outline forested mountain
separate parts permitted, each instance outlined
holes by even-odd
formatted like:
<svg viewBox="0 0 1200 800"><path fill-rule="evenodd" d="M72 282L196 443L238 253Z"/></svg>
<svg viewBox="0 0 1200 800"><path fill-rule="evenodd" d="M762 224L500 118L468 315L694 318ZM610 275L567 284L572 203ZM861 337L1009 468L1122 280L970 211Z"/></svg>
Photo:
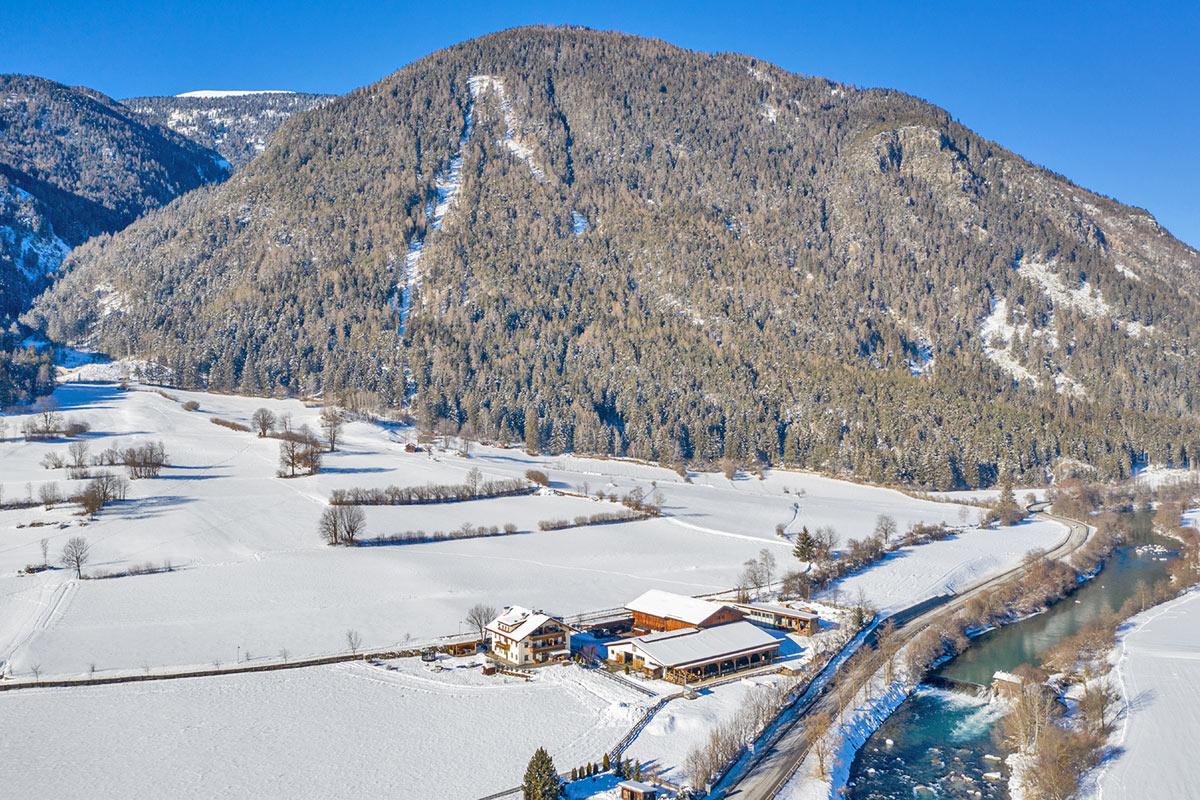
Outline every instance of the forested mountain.
<svg viewBox="0 0 1200 800"><path fill-rule="evenodd" d="M893 90L868 90L790 73L745 55L692 53L655 40L569 28L525 28L494 34L434 53L369 86L284 122L261 155L221 186L190 193L112 237L93 240L67 258L64 276L27 317L54 337L158 362L178 384L254 392L318 392L347 402L408 407L424 427L460 427L487 439L522 439L537 449L629 454L671 463L720 459L788 464L936 487L1038 479L1059 459L1076 459L1114 476L1143 459L1172 463L1200 458L1199 255L1170 236L1148 213L1087 191L970 132L940 108Z"/></svg>
<svg viewBox="0 0 1200 800"><path fill-rule="evenodd" d="M86 88L72 88L34 76L0 75L0 322L22 312L69 250L95 234L120 230L148 209L162 206L183 192L224 178L229 170L217 154L136 115L105 96Z"/></svg>
<svg viewBox="0 0 1200 800"><path fill-rule="evenodd" d="M201 93L197 96L185 95L128 98L121 103L149 119L220 153L235 169L239 169L264 150L269 136L291 115L314 108L331 99L331 95L284 92L255 92L251 93Z"/></svg>

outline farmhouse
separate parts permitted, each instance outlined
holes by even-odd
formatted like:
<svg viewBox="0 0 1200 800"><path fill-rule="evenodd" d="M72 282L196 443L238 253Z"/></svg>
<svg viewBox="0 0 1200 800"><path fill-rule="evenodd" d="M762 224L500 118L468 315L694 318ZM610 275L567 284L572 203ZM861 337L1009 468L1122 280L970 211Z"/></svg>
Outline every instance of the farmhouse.
<svg viewBox="0 0 1200 800"><path fill-rule="evenodd" d="M749 620L758 624L782 630L794 631L806 635L812 635L819 630L819 616L816 612L806 609L796 609L785 606L759 603L735 603L734 606Z"/></svg>
<svg viewBox="0 0 1200 800"><path fill-rule="evenodd" d="M638 633L677 630L687 628L706 628L740 620L742 616L741 612L729 605L658 590L649 590L624 607L633 614L633 632Z"/></svg>
<svg viewBox="0 0 1200 800"><path fill-rule="evenodd" d="M509 665L520 666L536 665L569 658L570 652L570 628L564 622L543 612L512 606L485 627L491 638L489 653L492 657Z"/></svg>
<svg viewBox="0 0 1200 800"><path fill-rule="evenodd" d="M609 662L632 666L654 677L660 677L679 684L727 674L751 667L772 662L778 654L780 644L777 638L748 622L738 621L727 624L706 628L681 628L647 634L608 644Z"/></svg>

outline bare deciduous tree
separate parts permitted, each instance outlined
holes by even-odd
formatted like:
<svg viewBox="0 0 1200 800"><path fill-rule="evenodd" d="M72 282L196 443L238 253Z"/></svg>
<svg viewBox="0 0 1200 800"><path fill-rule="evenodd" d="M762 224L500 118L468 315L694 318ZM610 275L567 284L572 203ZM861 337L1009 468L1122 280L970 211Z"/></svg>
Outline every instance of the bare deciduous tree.
<svg viewBox="0 0 1200 800"><path fill-rule="evenodd" d="M345 637L347 645L350 650L352 655L356 655L361 645L361 636L356 630L350 629L346 631Z"/></svg>
<svg viewBox="0 0 1200 800"><path fill-rule="evenodd" d="M64 548L61 555L61 562L64 566L75 569L78 578L82 578L82 568L87 563L90 552L90 546L84 537L76 536L70 538Z"/></svg>
<svg viewBox="0 0 1200 800"><path fill-rule="evenodd" d="M43 567L48 566L48 539L42 538L40 541L40 547L42 555L42 563Z"/></svg>
<svg viewBox="0 0 1200 800"><path fill-rule="evenodd" d="M306 424L297 431L284 431L281 435L279 477L294 477L299 474L313 475L319 471L321 462L321 452L319 443L311 430Z"/></svg>
<svg viewBox="0 0 1200 800"><path fill-rule="evenodd" d="M829 761L832 754L832 748L827 735L833 721L830 715L826 712L817 713L810 721L809 726L813 752L817 759L817 777L824 779L828 777L830 765Z"/></svg>
<svg viewBox="0 0 1200 800"><path fill-rule="evenodd" d="M759 562L765 584L769 588L774 579L776 564L776 560L772 552L767 548L762 548L759 554Z"/></svg>
<svg viewBox="0 0 1200 800"><path fill-rule="evenodd" d="M341 432L345 422L345 418L340 410L333 408L327 408L322 411L320 421L320 425L325 434L330 453L336 451Z"/></svg>
<svg viewBox="0 0 1200 800"><path fill-rule="evenodd" d="M484 639L486 626L497 616L497 609L493 606L481 603L477 603L468 610L466 618L466 622L476 628L480 639Z"/></svg>
<svg viewBox="0 0 1200 800"><path fill-rule="evenodd" d="M259 438L266 437L274 428L277 420L275 414L270 410L266 408L259 408L254 413L251 418L252 425L258 433Z"/></svg>
<svg viewBox="0 0 1200 800"><path fill-rule="evenodd" d="M167 462L167 456L162 441L156 442L147 442L135 447L128 448L122 452L123 461L128 470L130 478L135 479L157 477Z"/></svg>
<svg viewBox="0 0 1200 800"><path fill-rule="evenodd" d="M319 532L326 543L332 545L344 544L352 546L365 529L365 514L359 506L335 505L325 509L319 521Z"/></svg>
<svg viewBox="0 0 1200 800"><path fill-rule="evenodd" d="M895 520L892 516L885 514L880 514L877 519L874 534L883 540L884 544L888 544L892 536L896 534L898 530L897 524Z"/></svg>
<svg viewBox="0 0 1200 800"><path fill-rule="evenodd" d="M68 447L68 452L71 466L77 469L83 469L88 466L89 452L89 446L87 442L83 441L72 441Z"/></svg>
<svg viewBox="0 0 1200 800"><path fill-rule="evenodd" d="M39 499L46 510L51 510L63 500L62 495L58 485L55 481L50 483L42 484L39 488Z"/></svg>

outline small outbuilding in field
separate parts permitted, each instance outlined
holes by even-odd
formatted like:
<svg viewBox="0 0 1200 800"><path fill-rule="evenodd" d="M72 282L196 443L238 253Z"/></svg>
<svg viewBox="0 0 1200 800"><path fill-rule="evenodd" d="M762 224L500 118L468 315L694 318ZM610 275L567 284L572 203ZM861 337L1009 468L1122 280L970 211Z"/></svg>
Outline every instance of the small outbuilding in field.
<svg viewBox="0 0 1200 800"><path fill-rule="evenodd" d="M618 786L621 800L659 800L660 796L660 790L657 786L639 781L629 780L619 782Z"/></svg>

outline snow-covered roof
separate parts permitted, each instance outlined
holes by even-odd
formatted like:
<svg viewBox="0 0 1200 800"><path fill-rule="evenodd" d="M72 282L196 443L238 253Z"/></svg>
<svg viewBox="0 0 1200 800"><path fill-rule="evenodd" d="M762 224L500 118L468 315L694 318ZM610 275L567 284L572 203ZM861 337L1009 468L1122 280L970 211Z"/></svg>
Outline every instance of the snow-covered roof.
<svg viewBox="0 0 1200 800"><path fill-rule="evenodd" d="M654 589L646 592L625 606L626 610L643 613L662 618L674 619L694 625L699 625L721 609L728 605Z"/></svg>
<svg viewBox="0 0 1200 800"><path fill-rule="evenodd" d="M819 618L819 615L814 611L807 609L798 609L777 605L761 603L735 603L734 606L739 609L755 610L789 617L814 620Z"/></svg>
<svg viewBox="0 0 1200 800"><path fill-rule="evenodd" d="M670 668L684 668L709 662L717 658L741 655L779 647L779 640L751 623L744 621L740 621L708 628L688 628L651 634L630 640L633 648L641 651L651 662Z"/></svg>
<svg viewBox="0 0 1200 800"><path fill-rule="evenodd" d="M625 780L618 783L618 788L628 789L644 793L647 792L657 792L660 787L648 783L632 780Z"/></svg>
<svg viewBox="0 0 1200 800"><path fill-rule="evenodd" d="M512 606L485 627L487 631L513 639L520 640L531 634L544 624L554 618L542 612L534 611L518 606Z"/></svg>

